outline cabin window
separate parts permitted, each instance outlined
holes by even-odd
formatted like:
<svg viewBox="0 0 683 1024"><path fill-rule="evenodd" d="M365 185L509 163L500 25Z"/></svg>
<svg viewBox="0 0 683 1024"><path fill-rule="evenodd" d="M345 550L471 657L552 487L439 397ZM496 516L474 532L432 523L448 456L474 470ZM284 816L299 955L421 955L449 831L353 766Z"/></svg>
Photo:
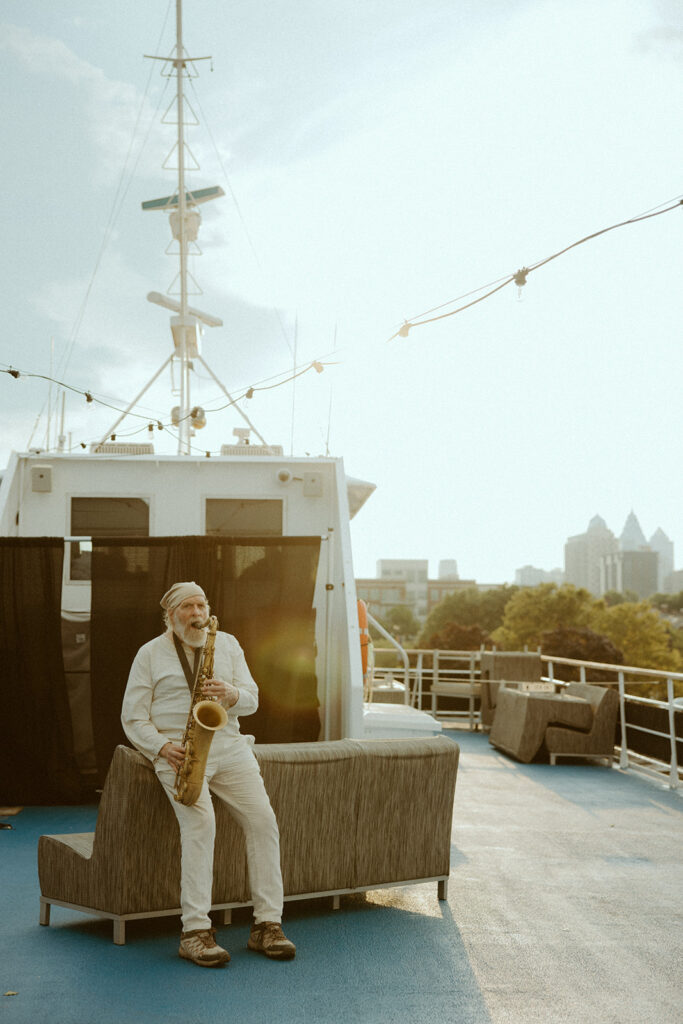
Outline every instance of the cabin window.
<svg viewBox="0 0 683 1024"><path fill-rule="evenodd" d="M281 499L206 499L206 510L205 533L209 536L283 536L283 503Z"/></svg>
<svg viewBox="0 0 683 1024"><path fill-rule="evenodd" d="M134 537L149 536L149 506L146 500L139 498L82 497L71 499L71 536L78 537L101 538ZM70 545L70 580L91 580L91 543L87 541L72 541Z"/></svg>

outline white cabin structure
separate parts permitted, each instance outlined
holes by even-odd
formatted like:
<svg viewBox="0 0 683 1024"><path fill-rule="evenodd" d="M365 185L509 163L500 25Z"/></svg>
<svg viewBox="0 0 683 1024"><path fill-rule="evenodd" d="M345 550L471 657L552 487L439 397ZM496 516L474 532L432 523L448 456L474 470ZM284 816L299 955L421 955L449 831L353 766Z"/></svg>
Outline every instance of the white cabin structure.
<svg viewBox="0 0 683 1024"><path fill-rule="evenodd" d="M374 485L346 478L341 458L287 458L277 448L253 445L225 445L221 456L154 455L151 445L139 447L139 455L128 446L109 444L90 452L71 454L35 451L12 455L0 485L0 535L7 537L64 537L65 543L61 614L66 620L87 622L90 615L89 549L93 537L264 536L320 536L321 546L314 600L316 619L316 667L322 739L363 736L363 682L355 589L351 553L349 521L374 489Z"/></svg>

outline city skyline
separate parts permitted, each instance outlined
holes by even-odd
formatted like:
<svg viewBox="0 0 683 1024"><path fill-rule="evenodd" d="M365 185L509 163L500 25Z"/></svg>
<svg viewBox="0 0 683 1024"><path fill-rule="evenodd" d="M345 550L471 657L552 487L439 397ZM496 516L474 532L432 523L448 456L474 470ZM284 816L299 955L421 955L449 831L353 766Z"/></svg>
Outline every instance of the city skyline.
<svg viewBox="0 0 683 1024"><path fill-rule="evenodd" d="M625 519L621 532L617 535L607 527L608 532L621 550L634 551L643 546L650 550L658 551L651 543L657 538L665 540L671 550L671 565L666 567L672 572L677 572L674 553L676 545L661 525L657 526L648 540L642 529L637 515L632 508ZM385 574L382 567L402 563L423 570L424 580L441 581L451 578L461 582L462 578L457 568L459 563L458 558L452 556L438 557L438 568L436 572L430 572L433 560L421 558L408 558L402 559L384 555L376 559L376 576L366 576L356 573L357 578L372 579L381 579ZM510 579L497 581L468 577L466 582L488 585L503 584L534 585L541 582L564 582L566 566L564 556L561 564L551 568L537 566L527 563L515 570L515 577L523 570L532 570L541 575L534 583L519 583L517 579ZM563 549L574 537L583 537L596 522L607 525L600 513L595 513L588 522L586 530L579 534L570 534L563 543Z"/></svg>
<svg viewBox="0 0 683 1024"><path fill-rule="evenodd" d="M188 95L199 124L188 126L187 141L201 168L188 174L188 188L221 186L226 196L202 207L201 256L192 257L191 273L204 293L192 302L225 323L205 332L203 356L268 442L296 455L340 455L348 475L377 485L351 525L354 573L369 577L379 556L456 558L461 577L510 582L518 565L561 565L561 542L599 509L608 522L620 523L634 506L649 538L660 524L678 546L683 540L678 383L683 376L680 335L680 210L601 233L455 316L435 320L521 271L608 227L677 205L682 193L683 136L671 128L679 119L683 9L669 0L496 0L489 4L454 4L449 0L314 3L185 0L184 39L189 55L204 57ZM146 301L147 293L172 291L176 272L165 214L142 212L141 203L169 194L175 174L161 167L174 142L175 126L160 123L171 99L159 65L142 55L170 53L175 25L168 0L116 7L79 0L4 5L2 30L3 182L8 196L0 268L7 291L0 370L0 472L13 451L45 443L49 384L30 372L66 382L66 431L74 447L102 439L118 415L103 403L124 408L168 357L172 345L167 312ZM207 425L192 440L198 452L219 451L242 421L208 373L196 374L191 400L206 410ZM152 421L156 453L175 453L169 380L165 375L148 393L120 435L145 440ZM325 368L245 398L253 385L277 383L317 359ZM397 334L425 310L431 323Z"/></svg>

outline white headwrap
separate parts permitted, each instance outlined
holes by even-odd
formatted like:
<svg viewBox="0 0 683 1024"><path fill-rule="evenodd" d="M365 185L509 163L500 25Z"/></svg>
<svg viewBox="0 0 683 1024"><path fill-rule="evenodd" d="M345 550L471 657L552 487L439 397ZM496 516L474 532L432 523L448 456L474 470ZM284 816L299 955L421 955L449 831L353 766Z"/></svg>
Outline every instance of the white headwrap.
<svg viewBox="0 0 683 1024"><path fill-rule="evenodd" d="M181 604L186 599L192 597L200 597L207 601L206 596L202 588L196 582L180 582L175 584L165 593L160 602L161 607L166 611L170 612Z"/></svg>

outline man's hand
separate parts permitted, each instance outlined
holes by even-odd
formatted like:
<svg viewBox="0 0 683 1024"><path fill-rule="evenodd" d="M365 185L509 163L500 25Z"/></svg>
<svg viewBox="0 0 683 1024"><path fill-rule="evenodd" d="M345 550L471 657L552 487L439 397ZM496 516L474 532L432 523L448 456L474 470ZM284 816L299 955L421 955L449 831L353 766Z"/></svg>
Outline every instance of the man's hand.
<svg viewBox="0 0 683 1024"><path fill-rule="evenodd" d="M183 762L185 755L185 747L180 744L169 741L159 750L159 755L165 758L176 774Z"/></svg>
<svg viewBox="0 0 683 1024"><path fill-rule="evenodd" d="M239 697L239 689L230 684L217 679L205 680L202 690L204 697L209 698L213 698L232 707L237 701Z"/></svg>

